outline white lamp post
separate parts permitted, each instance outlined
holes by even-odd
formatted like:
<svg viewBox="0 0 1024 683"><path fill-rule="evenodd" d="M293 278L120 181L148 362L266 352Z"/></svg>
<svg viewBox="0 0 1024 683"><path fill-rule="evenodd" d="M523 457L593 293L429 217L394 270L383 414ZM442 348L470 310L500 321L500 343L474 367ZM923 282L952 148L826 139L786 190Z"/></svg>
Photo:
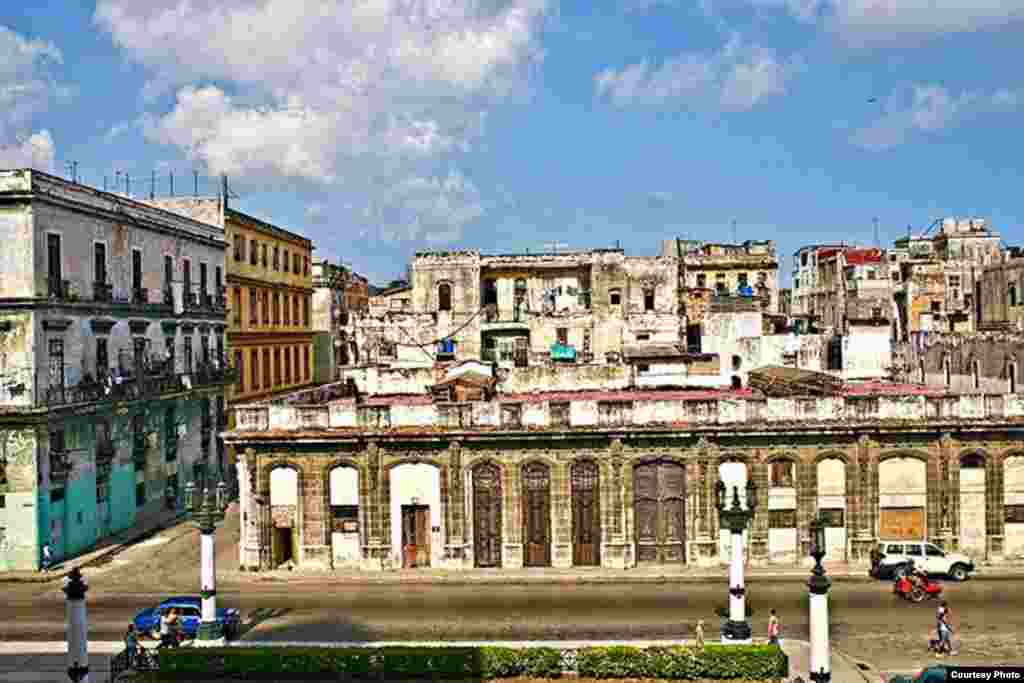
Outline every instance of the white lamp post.
<svg viewBox="0 0 1024 683"><path fill-rule="evenodd" d="M746 510L740 503L738 487L733 486L733 498L731 508L728 504L725 483L720 480L716 485L716 505L719 510L720 527L729 529L731 534L731 554L729 583L730 587L729 618L722 627L722 639L724 643L751 643L751 630L746 618L743 533L753 516L756 505L756 491L752 481L748 480L746 487Z"/></svg>
<svg viewBox="0 0 1024 683"><path fill-rule="evenodd" d="M829 683L831 676L828 605L827 595L831 581L826 577L821 561L825 554L825 522L818 516L810 524L812 542L810 555L815 559L816 565L808 582L810 593L810 629L811 649L809 678L815 683Z"/></svg>
<svg viewBox="0 0 1024 683"><path fill-rule="evenodd" d="M201 546L201 596L202 600L201 619L195 642L195 646L220 646L224 644L223 628L217 619L216 606L216 575L215 568L214 535L216 524L223 520L227 506L227 485L222 481L217 485L215 494L209 486L203 489L202 501L195 495L196 489L194 482L189 482L185 489L185 508L200 530Z"/></svg>
<svg viewBox="0 0 1024 683"><path fill-rule="evenodd" d="M67 671L70 680L76 683L89 683L88 648L88 632L85 597L88 586L79 569L75 567L68 575L62 589L67 597L67 635L69 667Z"/></svg>

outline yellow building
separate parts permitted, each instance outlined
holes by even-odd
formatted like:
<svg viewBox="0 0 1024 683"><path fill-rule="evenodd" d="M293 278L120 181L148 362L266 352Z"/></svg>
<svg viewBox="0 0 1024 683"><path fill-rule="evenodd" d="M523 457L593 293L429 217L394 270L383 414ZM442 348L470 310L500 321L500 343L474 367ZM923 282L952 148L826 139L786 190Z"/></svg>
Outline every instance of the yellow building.
<svg viewBox="0 0 1024 683"><path fill-rule="evenodd" d="M312 244L310 240L229 208L225 211L224 220L228 250L226 257L226 279L229 314L227 341L233 364L240 371L238 383L229 390L228 402L251 401L310 385L313 381L312 304Z"/></svg>

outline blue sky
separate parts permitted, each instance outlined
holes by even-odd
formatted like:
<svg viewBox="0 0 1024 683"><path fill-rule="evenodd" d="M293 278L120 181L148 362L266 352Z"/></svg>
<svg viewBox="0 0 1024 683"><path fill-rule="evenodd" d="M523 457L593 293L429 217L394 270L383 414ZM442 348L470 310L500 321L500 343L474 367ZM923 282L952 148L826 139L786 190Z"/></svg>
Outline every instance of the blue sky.
<svg viewBox="0 0 1024 683"><path fill-rule="evenodd" d="M35 1L0 6L0 167L31 165L63 174L73 160L83 181L99 186L129 174L133 192L146 194L154 169L163 194L173 173L178 193L191 190L193 169L209 179L227 173L237 207L313 238L319 255L350 264L379 284L401 274L417 249L475 248L497 252L539 250L552 241L577 249L621 244L632 254L654 254L665 237L731 241L735 221L738 239L775 239L787 280L793 251L807 243L844 240L871 244L876 216L883 243L945 215L987 217L1012 245L1021 234L1024 97L1024 0L624 0L599 4L542 0L377 0L341 3L301 0L111 0L84 2Z"/></svg>

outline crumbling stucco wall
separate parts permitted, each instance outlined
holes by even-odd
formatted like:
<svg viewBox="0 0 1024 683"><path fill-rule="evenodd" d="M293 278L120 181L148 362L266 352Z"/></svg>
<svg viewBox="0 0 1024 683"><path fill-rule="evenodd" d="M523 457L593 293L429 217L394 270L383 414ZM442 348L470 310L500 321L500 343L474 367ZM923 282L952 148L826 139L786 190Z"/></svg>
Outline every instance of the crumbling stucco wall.
<svg viewBox="0 0 1024 683"><path fill-rule="evenodd" d="M898 345L894 356L899 378L903 381L917 382L935 386L949 387L952 392L964 392L998 394L1020 392L1024 359L1024 335L1013 333L973 333L969 334L944 334L912 335L911 342Z"/></svg>

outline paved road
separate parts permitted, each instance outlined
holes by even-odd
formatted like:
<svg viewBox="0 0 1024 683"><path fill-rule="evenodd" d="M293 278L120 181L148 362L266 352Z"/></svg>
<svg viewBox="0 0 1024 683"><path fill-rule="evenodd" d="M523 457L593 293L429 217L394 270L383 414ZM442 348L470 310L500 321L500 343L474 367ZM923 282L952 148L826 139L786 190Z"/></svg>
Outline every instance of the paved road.
<svg viewBox="0 0 1024 683"><path fill-rule="evenodd" d="M723 582L652 585L437 586L342 586L326 580L320 585L254 584L236 592L221 592L222 605L241 608L246 625L245 639L288 641L370 640L627 639L690 637L697 619L704 619L709 634L716 628L715 607L727 603ZM893 597L890 583L835 582L831 594L832 636L837 648L862 656L881 668L916 665L918 660L904 662L908 652L924 654L924 644L934 624L934 604L913 605ZM963 584L945 583L965 653L987 658L1024 651L1024 581L976 579ZM56 585L8 594L0 627L0 641L63 640L65 602ZM764 635L769 608L778 609L784 637L808 638L807 591L803 578L752 580L747 584L755 635ZM126 593L94 589L88 597L91 640L117 640L134 614L166 596L153 592Z"/></svg>

